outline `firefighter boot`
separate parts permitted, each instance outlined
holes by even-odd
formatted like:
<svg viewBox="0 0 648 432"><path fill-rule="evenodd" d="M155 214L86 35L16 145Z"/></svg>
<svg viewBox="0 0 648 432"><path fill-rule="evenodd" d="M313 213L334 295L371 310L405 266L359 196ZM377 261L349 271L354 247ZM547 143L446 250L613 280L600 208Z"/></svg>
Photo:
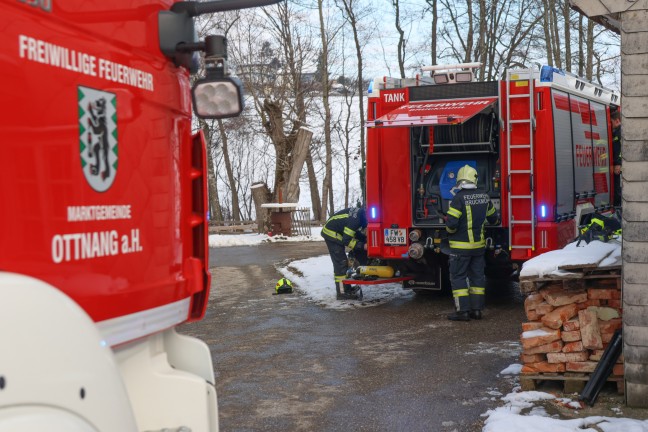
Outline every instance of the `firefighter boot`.
<svg viewBox="0 0 648 432"><path fill-rule="evenodd" d="M453 294L456 312L453 313L447 316L447 319L453 321L470 321L470 318L468 310L470 310L470 305L467 287L453 287Z"/></svg>
<svg viewBox="0 0 648 432"><path fill-rule="evenodd" d="M363 298L363 292L360 286L356 285L355 285L351 287L352 293L356 298L358 300L362 300Z"/></svg>
<svg viewBox="0 0 648 432"><path fill-rule="evenodd" d="M362 291L357 287L352 286L348 284L343 284L341 281L336 283L336 296L337 300L360 300L362 297Z"/></svg>
<svg viewBox="0 0 648 432"><path fill-rule="evenodd" d="M482 319L482 311L485 305L485 288L481 287L471 286L469 289L469 296L470 310L469 314L471 319L478 320ZM485 285L485 280L479 279L480 285Z"/></svg>
<svg viewBox="0 0 648 432"><path fill-rule="evenodd" d="M469 311L457 311L447 316L447 319L453 321L470 321Z"/></svg>

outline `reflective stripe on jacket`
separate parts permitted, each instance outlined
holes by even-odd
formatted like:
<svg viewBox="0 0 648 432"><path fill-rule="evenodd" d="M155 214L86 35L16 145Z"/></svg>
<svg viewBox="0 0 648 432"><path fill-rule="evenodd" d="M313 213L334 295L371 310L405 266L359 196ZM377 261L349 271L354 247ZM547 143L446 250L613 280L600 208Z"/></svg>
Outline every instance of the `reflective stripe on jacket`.
<svg viewBox="0 0 648 432"><path fill-rule="evenodd" d="M448 215L446 229L449 234L449 244L453 252L460 254L473 254L479 250L485 248L485 243L484 226L487 220L490 224L496 224L499 220L499 214L487 194L473 189L461 189L454 197L447 212Z"/></svg>
<svg viewBox="0 0 648 432"><path fill-rule="evenodd" d="M347 208L337 212L328 219L321 232L322 235L326 240L338 243L353 249L364 249L365 236L359 231L367 226L366 217L363 209L357 208Z"/></svg>

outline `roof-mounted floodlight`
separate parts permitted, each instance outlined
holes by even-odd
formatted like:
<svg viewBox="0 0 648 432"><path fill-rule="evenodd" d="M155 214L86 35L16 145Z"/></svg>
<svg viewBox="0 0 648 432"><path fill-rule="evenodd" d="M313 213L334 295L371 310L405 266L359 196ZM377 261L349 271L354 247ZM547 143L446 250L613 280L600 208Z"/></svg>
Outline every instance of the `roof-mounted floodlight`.
<svg viewBox="0 0 648 432"><path fill-rule="evenodd" d="M430 71L435 83L437 84L458 83L472 82L474 79L474 69L481 67L482 63L480 62L473 62L471 63L465 63L445 65L423 66L421 71Z"/></svg>
<svg viewBox="0 0 648 432"><path fill-rule="evenodd" d="M196 82L192 90L195 111L198 117L216 119L238 116L243 108L242 86L238 78L228 77L226 39L222 36L207 36L203 42L197 39L193 18L199 15L271 5L281 0L218 0L204 2L190 1L174 3L169 11L159 11L158 16L158 26L160 50L178 66L184 67L192 73L197 72L199 63L198 52L204 52L206 76Z"/></svg>

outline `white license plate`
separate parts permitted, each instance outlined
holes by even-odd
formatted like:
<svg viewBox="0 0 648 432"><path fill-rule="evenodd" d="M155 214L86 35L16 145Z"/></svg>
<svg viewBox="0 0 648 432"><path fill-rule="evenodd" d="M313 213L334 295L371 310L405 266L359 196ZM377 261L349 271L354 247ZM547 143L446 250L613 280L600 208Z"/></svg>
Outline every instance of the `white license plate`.
<svg viewBox="0 0 648 432"><path fill-rule="evenodd" d="M406 238L407 230L403 228L404 229L395 229L392 228L384 230L384 245L406 245Z"/></svg>

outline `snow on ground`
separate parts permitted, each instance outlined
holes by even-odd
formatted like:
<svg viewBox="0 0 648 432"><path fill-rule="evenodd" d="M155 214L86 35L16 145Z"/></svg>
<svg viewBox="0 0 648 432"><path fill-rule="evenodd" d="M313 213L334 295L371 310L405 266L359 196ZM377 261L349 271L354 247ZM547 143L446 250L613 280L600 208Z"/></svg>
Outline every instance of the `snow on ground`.
<svg viewBox="0 0 648 432"><path fill-rule="evenodd" d="M569 408L577 410L582 408L581 402L566 398L560 398L548 393L536 391L518 392L514 391L501 398L505 405L488 411L481 416L487 417L482 432L599 432L648 432L648 420L640 420L600 416L595 416L573 419L561 419L557 416L550 416L541 403L548 401ZM512 364L500 372L501 375L518 375L522 365ZM620 410L612 410L618 414Z"/></svg>
<svg viewBox="0 0 648 432"><path fill-rule="evenodd" d="M344 310L378 305L399 297L408 297L413 295L412 290L403 290L401 284L362 285L363 301L346 300L342 301L336 299L333 274L333 266L329 254L321 256L292 262L287 266L278 269L283 275L292 281L296 289L308 299L328 308Z"/></svg>
<svg viewBox="0 0 648 432"><path fill-rule="evenodd" d="M621 265L621 238L603 242L596 240L592 241L588 244L583 241L577 248L577 242L570 243L560 250L556 250L544 253L525 262L520 274L521 277L542 277L550 275L558 276L571 274L567 271L559 270L558 267L566 264L578 266L579 265L589 265L598 263L600 267L606 266Z"/></svg>
<svg viewBox="0 0 648 432"><path fill-rule="evenodd" d="M316 241L324 241L323 237L321 237L321 227L311 227L311 236L300 236L288 237L279 235L277 236L269 236L265 234L213 234L209 236L209 247L215 247L244 246L254 246L262 243L275 242L293 242Z"/></svg>

